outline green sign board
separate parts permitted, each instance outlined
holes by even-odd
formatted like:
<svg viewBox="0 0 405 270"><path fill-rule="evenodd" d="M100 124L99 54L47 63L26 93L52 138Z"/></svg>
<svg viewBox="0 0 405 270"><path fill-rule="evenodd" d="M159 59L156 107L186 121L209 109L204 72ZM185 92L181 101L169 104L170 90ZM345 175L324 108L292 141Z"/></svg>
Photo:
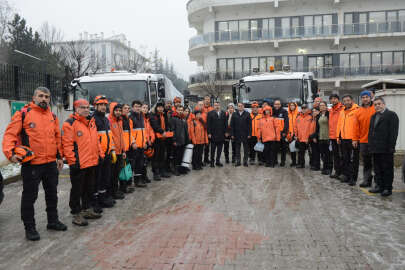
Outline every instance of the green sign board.
<svg viewBox="0 0 405 270"><path fill-rule="evenodd" d="M15 101L11 102L11 115L12 117L15 113L16 112L20 110L24 107L26 103L22 102Z"/></svg>

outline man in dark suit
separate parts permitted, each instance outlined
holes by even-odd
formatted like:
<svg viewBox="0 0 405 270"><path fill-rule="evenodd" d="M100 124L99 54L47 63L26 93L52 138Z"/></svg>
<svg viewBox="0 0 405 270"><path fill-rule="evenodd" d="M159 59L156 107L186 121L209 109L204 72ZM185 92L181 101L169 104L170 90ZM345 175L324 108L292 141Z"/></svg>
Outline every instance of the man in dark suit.
<svg viewBox="0 0 405 270"><path fill-rule="evenodd" d="M375 182L376 184L374 188L370 190L370 193L381 193L381 196L389 196L392 194L394 174L394 156L399 127L399 119L396 113L387 109L383 97L376 97L374 103L376 112L372 117L370 122L369 135L368 141L370 152L373 156L374 169L375 175Z"/></svg>
<svg viewBox="0 0 405 270"><path fill-rule="evenodd" d="M210 111L207 116L207 133L211 143L211 167L216 167L214 166L222 167L220 160L225 139L225 135L227 128L227 118L225 112L221 110L219 102L214 102L214 110ZM217 152L215 165L214 164L215 151Z"/></svg>
<svg viewBox="0 0 405 270"><path fill-rule="evenodd" d="M237 167L241 165L241 156L240 149L241 151L241 146L243 143L244 153L244 167L248 167L249 146L248 141L250 139L252 132L252 123L250 115L245 109L243 103L238 103L238 110L233 114L231 122L231 134L232 138L235 142L236 162L235 166Z"/></svg>

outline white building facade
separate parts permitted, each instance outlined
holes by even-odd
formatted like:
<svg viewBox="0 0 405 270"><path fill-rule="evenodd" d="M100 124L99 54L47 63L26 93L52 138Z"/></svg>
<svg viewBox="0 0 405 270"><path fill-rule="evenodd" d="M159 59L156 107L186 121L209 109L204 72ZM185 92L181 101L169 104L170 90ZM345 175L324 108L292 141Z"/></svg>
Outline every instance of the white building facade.
<svg viewBox="0 0 405 270"><path fill-rule="evenodd" d="M204 72L191 76L189 89L193 92L201 94L201 85L208 76L213 76L227 88L227 99L231 90L231 86L244 76L250 75L254 71L267 72L272 65L279 69L284 65L289 65L292 71L311 71L319 81L321 95L328 96L333 92L357 95L360 91L363 84L381 78L405 79L405 0L274 0L270 1L256 0L190 0L187 5L189 25L197 30L197 36L190 39L189 56L191 61L196 61Z"/></svg>

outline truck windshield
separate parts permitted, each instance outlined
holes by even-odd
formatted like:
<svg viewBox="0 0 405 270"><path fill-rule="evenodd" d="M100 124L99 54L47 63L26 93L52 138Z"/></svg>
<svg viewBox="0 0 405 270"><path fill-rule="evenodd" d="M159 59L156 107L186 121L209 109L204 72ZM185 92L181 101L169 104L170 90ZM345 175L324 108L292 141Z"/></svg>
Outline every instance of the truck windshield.
<svg viewBox="0 0 405 270"><path fill-rule="evenodd" d="M294 101L301 101L301 96L302 80L296 79L291 80L274 80L260 81L246 82L246 86L250 87L250 93L241 93L241 99L248 102L253 101L261 101L264 99L280 99L283 104Z"/></svg>
<svg viewBox="0 0 405 270"><path fill-rule="evenodd" d="M131 104L132 101L137 100L144 102L149 102L149 95L146 81L106 81L104 82L85 82L81 83L81 88L79 87L78 93L88 91L88 97L91 104L92 104L95 97L99 95L105 95L110 102L115 102L123 104Z"/></svg>

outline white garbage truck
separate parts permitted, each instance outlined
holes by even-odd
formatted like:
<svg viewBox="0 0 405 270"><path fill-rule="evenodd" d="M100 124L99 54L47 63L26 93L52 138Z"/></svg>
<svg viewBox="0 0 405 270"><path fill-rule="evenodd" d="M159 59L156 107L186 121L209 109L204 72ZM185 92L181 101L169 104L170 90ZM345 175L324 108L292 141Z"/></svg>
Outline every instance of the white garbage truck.
<svg viewBox="0 0 405 270"><path fill-rule="evenodd" d="M99 95L105 95L110 102L116 102L124 104L131 104L135 99L148 104L151 108L160 100L174 99L174 97L180 97L184 100L183 95L176 89L171 81L165 75L159 74L153 74L139 73L124 71L113 71L108 73L102 73L89 75L74 79L71 83L69 94L66 98L65 105L65 109L73 110L73 101L81 98L88 99L91 105L95 97Z"/></svg>
<svg viewBox="0 0 405 270"><path fill-rule="evenodd" d="M289 102L296 102L299 106L305 103L308 104L312 104L314 99L318 94L318 81L314 79L314 76L312 72L271 72L244 77L236 84L232 86L233 98L235 103L240 102L244 103L246 108L249 108L252 101L257 101L261 103L265 101L271 103L276 99L280 99L284 107L287 107Z"/></svg>

